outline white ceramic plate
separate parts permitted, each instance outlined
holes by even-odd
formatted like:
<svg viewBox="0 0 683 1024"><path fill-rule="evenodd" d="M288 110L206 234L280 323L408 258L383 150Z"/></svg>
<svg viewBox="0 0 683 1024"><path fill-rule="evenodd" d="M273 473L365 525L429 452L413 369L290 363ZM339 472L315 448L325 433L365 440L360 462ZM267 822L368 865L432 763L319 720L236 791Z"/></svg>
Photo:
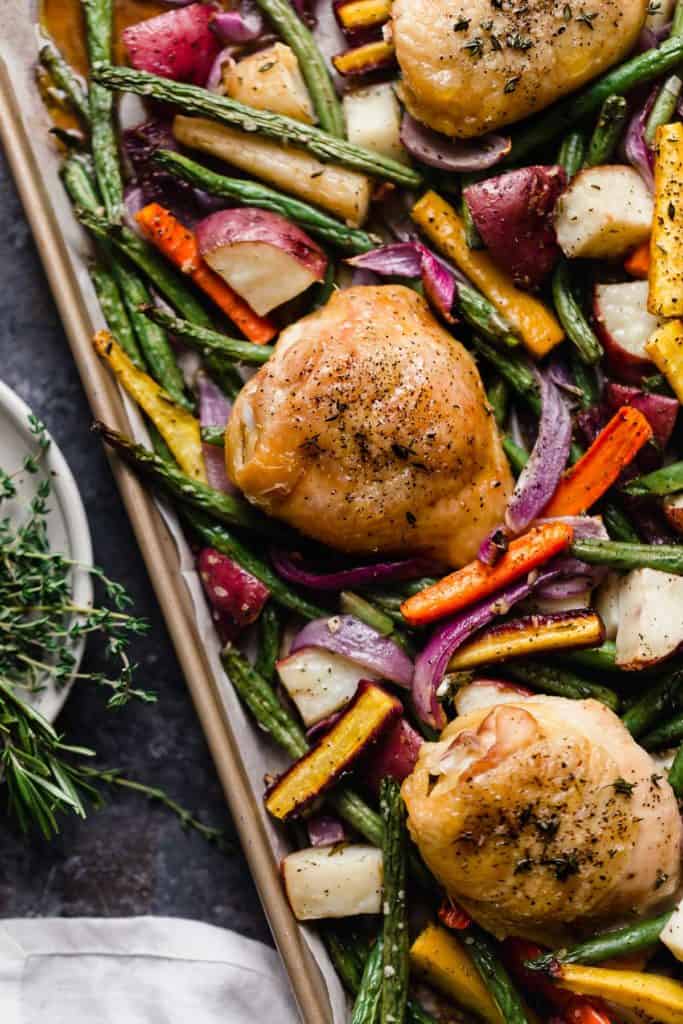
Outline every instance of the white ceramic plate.
<svg viewBox="0 0 683 1024"><path fill-rule="evenodd" d="M28 504L35 493L39 482L49 476L52 483L52 492L48 502L49 512L47 518L48 535L51 549L87 566L92 565L92 549L89 528L81 497L70 469L60 450L53 440L36 474L22 472L16 477L17 495L15 499L1 501L0 515L7 516L20 523L25 517ZM36 454L37 446L28 424L30 409L12 389L0 380L0 466L10 473L21 468L25 455ZM48 679L43 690L30 696L30 702L50 721L54 721L68 694L71 682L57 687ZM75 567L72 573L72 594L75 605L88 606L92 605L93 589L90 574ZM74 651L79 664L84 650L84 640Z"/></svg>

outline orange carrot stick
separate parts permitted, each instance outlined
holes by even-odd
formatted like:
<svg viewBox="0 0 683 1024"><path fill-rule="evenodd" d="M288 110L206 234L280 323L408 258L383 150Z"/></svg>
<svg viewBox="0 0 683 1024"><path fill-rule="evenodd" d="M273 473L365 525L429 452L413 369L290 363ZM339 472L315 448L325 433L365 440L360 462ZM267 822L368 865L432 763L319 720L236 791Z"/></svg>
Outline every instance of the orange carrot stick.
<svg viewBox="0 0 683 1024"><path fill-rule="evenodd" d="M567 523L541 523L510 543L507 551L494 567L476 560L409 598L402 604L401 611L408 622L415 625L425 624L460 610L484 598L527 574L567 547L573 539L573 530Z"/></svg>
<svg viewBox="0 0 683 1024"><path fill-rule="evenodd" d="M194 233L180 223L172 213L157 203L151 203L137 212L136 219L147 238L183 273L188 275L240 329L247 338L257 344L268 343L277 333L277 329L270 320L255 313L247 303L216 273L202 259Z"/></svg>
<svg viewBox="0 0 683 1024"><path fill-rule="evenodd" d="M584 513L610 488L622 471L633 459L646 442L651 439L653 432L649 422L641 412L630 406L622 406L599 434L589 449L560 482L553 496L543 512L543 517L572 516Z"/></svg>
<svg viewBox="0 0 683 1024"><path fill-rule="evenodd" d="M650 241L648 240L636 248L625 261L624 266L625 270L633 277L640 279L647 279L649 275L650 263Z"/></svg>

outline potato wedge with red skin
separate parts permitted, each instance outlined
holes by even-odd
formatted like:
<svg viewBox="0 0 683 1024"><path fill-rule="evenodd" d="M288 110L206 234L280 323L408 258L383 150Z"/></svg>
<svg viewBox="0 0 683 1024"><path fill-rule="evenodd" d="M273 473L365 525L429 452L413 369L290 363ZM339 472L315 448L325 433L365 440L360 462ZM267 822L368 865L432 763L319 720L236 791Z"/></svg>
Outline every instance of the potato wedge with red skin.
<svg viewBox="0 0 683 1024"><path fill-rule="evenodd" d="M611 414L616 413L622 406L629 405L639 410L645 416L653 430L653 441L660 450L664 449L668 443L676 423L679 407L678 401L671 397L642 391L637 388L627 386L610 381L605 388L605 397L607 405Z"/></svg>
<svg viewBox="0 0 683 1024"><path fill-rule="evenodd" d="M537 165L518 169L471 185L464 190L464 196L477 229L494 260L511 275L516 285L528 289L537 288L553 269L562 254L557 241L553 218L555 205L566 184L566 175L562 167Z"/></svg>
<svg viewBox="0 0 683 1024"><path fill-rule="evenodd" d="M201 580L211 606L222 616L226 616L238 626L243 627L251 624L258 618L264 605L270 596L270 592L266 586L227 556L211 548L203 548L199 554L197 564Z"/></svg>
<svg viewBox="0 0 683 1024"><path fill-rule="evenodd" d="M683 494L669 495L663 502L663 511L670 526L679 534L683 534Z"/></svg>
<svg viewBox="0 0 683 1024"><path fill-rule="evenodd" d="M629 281L615 284L598 284L595 289L593 303L594 322L597 334L604 347L611 374L621 381L637 385L643 378L656 372L656 368L648 356L645 345L660 321L647 310L648 290L648 281Z"/></svg>
<svg viewBox="0 0 683 1024"><path fill-rule="evenodd" d="M208 265L224 279L249 305L260 317L303 292L312 284L323 279L327 268L327 258L318 245L298 227L279 214L251 207L242 207L216 212L203 220L195 227L201 255Z"/></svg>
<svg viewBox="0 0 683 1024"><path fill-rule="evenodd" d="M210 27L215 11L211 4L193 3L188 6L166 11L154 17L140 21L124 29L121 35L131 64L134 68L176 81L203 86L220 48L220 42Z"/></svg>
<svg viewBox="0 0 683 1024"><path fill-rule="evenodd" d="M400 783L411 773L417 760L423 739L403 716L388 727L360 766L360 776L364 784L375 793L379 793L380 784L383 777L389 776Z"/></svg>

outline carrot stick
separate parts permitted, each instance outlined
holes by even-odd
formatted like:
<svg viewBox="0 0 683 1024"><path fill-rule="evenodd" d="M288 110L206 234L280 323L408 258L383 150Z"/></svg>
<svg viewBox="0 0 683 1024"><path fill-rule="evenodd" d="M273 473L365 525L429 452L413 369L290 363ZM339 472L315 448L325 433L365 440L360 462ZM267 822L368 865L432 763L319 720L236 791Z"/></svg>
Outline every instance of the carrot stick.
<svg viewBox="0 0 683 1024"><path fill-rule="evenodd" d="M650 263L650 242L649 239L637 247L626 260L624 264L625 270L633 277L640 279L647 279L649 275Z"/></svg>
<svg viewBox="0 0 683 1024"><path fill-rule="evenodd" d="M194 233L180 223L172 213L157 203L150 203L136 213L136 219L147 238L183 273L188 275L240 329L247 338L256 344L266 344L277 334L277 329L269 319L257 315L245 301L215 272L202 259Z"/></svg>
<svg viewBox="0 0 683 1024"><path fill-rule="evenodd" d="M589 449L560 482L553 496L543 512L543 517L572 516L585 512L610 488L622 471L633 459L646 442L651 439L653 433L649 422L641 412L630 406L622 406L597 437Z"/></svg>
<svg viewBox="0 0 683 1024"><path fill-rule="evenodd" d="M425 624L460 610L480 600L522 577L567 547L573 539L573 531L569 524L558 522L538 525L511 542L506 552L493 568L476 560L409 598L402 604L401 611L408 622L415 625Z"/></svg>

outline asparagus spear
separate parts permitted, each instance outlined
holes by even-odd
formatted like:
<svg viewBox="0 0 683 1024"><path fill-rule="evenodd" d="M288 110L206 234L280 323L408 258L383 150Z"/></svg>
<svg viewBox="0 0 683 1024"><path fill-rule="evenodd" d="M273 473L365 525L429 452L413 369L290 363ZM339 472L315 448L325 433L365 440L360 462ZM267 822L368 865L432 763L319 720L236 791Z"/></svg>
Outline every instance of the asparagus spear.
<svg viewBox="0 0 683 1024"><path fill-rule="evenodd" d="M138 367L142 368L143 364L132 327L116 281L112 273L101 265L90 268L90 276L98 298L99 303L108 326L114 336L124 350Z"/></svg>
<svg viewBox="0 0 683 1024"><path fill-rule="evenodd" d="M678 714L644 736L639 741L641 746L648 750L659 750L673 745L679 743L683 740L683 714Z"/></svg>
<svg viewBox="0 0 683 1024"><path fill-rule="evenodd" d="M585 162L585 167L593 167L601 164L608 163L616 148L624 128L628 113L628 105L626 99L619 95L610 95L603 103L595 129L590 140Z"/></svg>
<svg viewBox="0 0 683 1024"><path fill-rule="evenodd" d="M41 43L39 54L40 63L48 72L55 85L64 93L73 109L77 114L84 126L90 128L90 110L88 96L83 81L66 61L50 36L41 28L39 32Z"/></svg>
<svg viewBox="0 0 683 1024"><path fill-rule="evenodd" d="M607 97L613 94L624 96L636 86L650 82L675 69L683 62L683 38L674 38L666 41L657 49L653 49L637 55L593 82L586 90L555 105L522 130L513 141L512 149L507 159L508 163L517 165L538 147L566 132L585 117L598 111Z"/></svg>
<svg viewBox="0 0 683 1024"><path fill-rule="evenodd" d="M138 471L149 478L167 493L184 503L201 510L219 522L248 529L264 535L281 535L282 529L279 525L266 519L244 501L231 495L213 488L184 474L175 463L170 463L142 445L134 443L116 431L98 422L96 427L105 442Z"/></svg>
<svg viewBox="0 0 683 1024"><path fill-rule="evenodd" d="M201 87L175 82L144 72L100 63L91 70L94 81L111 88L147 96L182 108L184 114L202 116L248 131L257 131L269 137L307 149L322 161L337 163L397 184L412 188L420 187L423 178L418 172L390 158L382 156L333 136L317 128L289 118L248 107L230 98L213 93Z"/></svg>
<svg viewBox="0 0 683 1024"><path fill-rule="evenodd" d="M541 406L537 383L530 365L526 358L515 353L504 353L490 345L486 341L473 334L472 344L476 352L482 355L498 372L510 386L526 403L536 414L540 414Z"/></svg>
<svg viewBox="0 0 683 1024"><path fill-rule="evenodd" d="M463 941L483 980L495 1002L506 1024L528 1024L528 1020L519 996L511 979L499 959L494 942L487 933L472 923L463 934Z"/></svg>
<svg viewBox="0 0 683 1024"><path fill-rule="evenodd" d="M279 702L270 684L255 671L235 648L228 646L222 653L221 658L226 671L239 697L249 709L261 727L265 729L279 745L283 747L293 758L299 758L308 751L308 743L303 732L290 714Z"/></svg>
<svg viewBox="0 0 683 1024"><path fill-rule="evenodd" d="M554 953L546 954L526 963L526 967L531 970L551 973L556 965L571 963L590 964L597 964L613 958L628 956L647 949L658 941L660 935L671 916L672 911L667 911L659 916L599 935L575 946Z"/></svg>
<svg viewBox="0 0 683 1024"><path fill-rule="evenodd" d="M524 449L519 446L508 436L504 436L502 440L503 449L514 472L518 475L525 466L529 459L529 455Z"/></svg>
<svg viewBox="0 0 683 1024"><path fill-rule="evenodd" d="M286 0L257 0L258 5L275 27L281 37L295 53L309 92L321 129L341 139L345 138L345 125L342 110L329 72L324 59L311 33L298 16L294 7Z"/></svg>
<svg viewBox="0 0 683 1024"><path fill-rule="evenodd" d="M140 310L141 314L170 332L204 355L208 351L232 361L237 361L257 365L263 364L269 359L273 351L273 347L269 345L258 345L239 339L235 339L211 329L174 316L159 308L146 304Z"/></svg>
<svg viewBox="0 0 683 1024"><path fill-rule="evenodd" d="M677 753L669 773L668 780L677 798L683 798L683 746L681 746Z"/></svg>
<svg viewBox="0 0 683 1024"><path fill-rule="evenodd" d="M586 151L586 146L584 137L581 132L576 131L568 134L563 141L558 154L557 161L564 169L568 180L571 180L583 165Z"/></svg>
<svg viewBox="0 0 683 1024"><path fill-rule="evenodd" d="M226 362L225 358L212 351L204 351L204 364L210 375L228 397L234 400L242 389L244 382L235 366Z"/></svg>
<svg viewBox="0 0 683 1024"><path fill-rule="evenodd" d="M225 433L225 427L210 426L200 428L201 439L203 443L210 444L220 448L224 447Z"/></svg>
<svg viewBox="0 0 683 1024"><path fill-rule="evenodd" d="M281 632L281 625L279 615L276 607L272 602L268 602L263 610L259 619L259 632L258 653L254 669L267 681L271 684L274 678L276 663L279 657Z"/></svg>
<svg viewBox="0 0 683 1024"><path fill-rule="evenodd" d="M470 326L475 330L479 331L496 346L502 345L506 348L510 349L518 347L520 343L508 322L490 301L467 281L459 278L457 284L457 305L459 311Z"/></svg>
<svg viewBox="0 0 683 1024"><path fill-rule="evenodd" d="M683 461L679 461L633 480L622 488L623 492L631 496L666 495L683 490Z"/></svg>
<svg viewBox="0 0 683 1024"><path fill-rule="evenodd" d="M626 713L622 719L624 725L636 739L645 733L666 713L676 709L680 701L680 696L683 685L683 670L678 669L659 679Z"/></svg>
<svg viewBox="0 0 683 1024"><path fill-rule="evenodd" d="M503 429L507 416L509 397L509 390L505 380L501 377L497 377L490 385L487 391L487 398L493 410L497 425L501 429Z"/></svg>
<svg viewBox="0 0 683 1024"><path fill-rule="evenodd" d="M400 784L390 777L382 779L380 790L380 807L383 823L383 899L384 913L383 936L383 963L381 989L381 1024L399 1024L405 1017L408 988L409 962L408 958L409 948L405 885L405 808L401 797Z"/></svg>
<svg viewBox="0 0 683 1024"><path fill-rule="evenodd" d="M645 131L645 139L648 145L653 146L656 133L658 127L671 121L674 116L683 84L676 73L665 80L656 98L649 115ZM678 1L670 29L670 38L683 36L683 1Z"/></svg>
<svg viewBox="0 0 683 1024"><path fill-rule="evenodd" d="M245 203L280 214L295 222L316 236L346 251L357 253L363 253L381 244L382 240L359 229L350 228L321 210L302 201L255 182L239 178L233 178L211 171L195 161L175 151L161 150L154 155L154 161L172 173L213 195L239 200Z"/></svg>
<svg viewBox="0 0 683 1024"><path fill-rule="evenodd" d="M553 298L556 312L569 339L575 347L580 358L587 364L596 364L602 356L602 347L587 321L573 293L570 268L567 260L561 260L554 273L552 281Z"/></svg>
<svg viewBox="0 0 683 1024"><path fill-rule="evenodd" d="M607 540L575 540L570 549L572 555L589 564L605 565L615 569L628 570L643 568L650 568L678 575L683 575L683 546L673 545L650 545Z"/></svg>
<svg viewBox="0 0 683 1024"><path fill-rule="evenodd" d="M84 207L76 210L79 221L98 238L110 242L145 274L167 301L187 319L201 326L211 327L211 322L203 307L179 276L141 239L126 227L113 224Z"/></svg>
<svg viewBox="0 0 683 1024"><path fill-rule="evenodd" d="M92 151L97 182L109 220L116 223L120 221L123 209L123 190L113 112L113 97L111 92L101 84L92 80L89 87L89 107ZM112 0L81 0L85 17L89 61L91 69L99 62L109 62L112 58L112 25L113 15Z"/></svg>
<svg viewBox="0 0 683 1024"><path fill-rule="evenodd" d="M363 973L360 986L354 1004L351 1017L351 1024L379 1024L382 1000L382 988L384 945L383 938L380 936L368 956Z"/></svg>
<svg viewBox="0 0 683 1024"><path fill-rule="evenodd" d="M506 673L517 681L542 692L572 699L585 699L592 698L600 701L614 711L618 710L620 701L618 696L614 691L583 679L569 670L525 660L513 660L506 666Z"/></svg>

